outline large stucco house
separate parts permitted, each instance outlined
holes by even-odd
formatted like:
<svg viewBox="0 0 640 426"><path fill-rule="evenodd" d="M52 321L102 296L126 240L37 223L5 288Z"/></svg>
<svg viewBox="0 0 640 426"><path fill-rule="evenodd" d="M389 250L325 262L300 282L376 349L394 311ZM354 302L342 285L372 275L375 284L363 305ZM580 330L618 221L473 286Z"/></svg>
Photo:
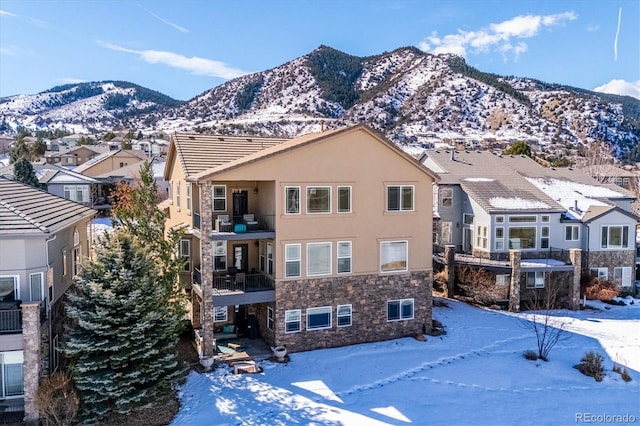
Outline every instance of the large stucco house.
<svg viewBox="0 0 640 426"><path fill-rule="evenodd" d="M39 380L56 371L59 365L58 345L62 334L63 313L62 296L71 284L73 276L78 272L81 261L89 252L88 224L96 212L79 204L0 176L0 423L6 422L37 421L38 415L34 402Z"/></svg>
<svg viewBox="0 0 640 426"><path fill-rule="evenodd" d="M614 184L599 182L578 169L545 167L526 156L496 155L487 151L432 150L424 153L421 160L424 165L440 176L441 180L434 188L435 242L436 252L450 245L458 255L458 262L480 265L495 271L497 283L505 286L505 297L511 297L509 286L519 285L516 293L521 294L528 289L543 288L552 281L567 285L566 292L571 305L576 306L581 278L585 275L593 275L616 281L624 289L633 290L636 260L635 241L637 218L631 211L631 203L636 199L632 193ZM518 263L515 273L511 257L517 251Z"/></svg>
<svg viewBox="0 0 640 426"><path fill-rule="evenodd" d="M203 356L212 355L217 335L244 333L260 337L272 346L284 345L292 352L396 338L430 330L432 301L432 184L437 178L419 163L378 133L362 125L300 136L291 140L187 134L173 135L164 174L171 187L171 198L163 203L168 212L168 226L186 228L180 252L188 260L184 277L192 289L192 314Z"/></svg>

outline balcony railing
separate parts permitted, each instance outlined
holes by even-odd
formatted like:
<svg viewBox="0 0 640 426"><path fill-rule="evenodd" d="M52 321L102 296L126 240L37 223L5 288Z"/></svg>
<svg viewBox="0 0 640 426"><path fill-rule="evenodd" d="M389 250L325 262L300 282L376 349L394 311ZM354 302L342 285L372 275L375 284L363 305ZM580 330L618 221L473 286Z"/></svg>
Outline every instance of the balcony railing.
<svg viewBox="0 0 640 426"><path fill-rule="evenodd" d="M275 289L275 284L272 278L263 274L246 274L238 273L234 276L227 275L221 276L214 276L213 283L213 288L220 291L237 292L253 292L271 290Z"/></svg>
<svg viewBox="0 0 640 426"><path fill-rule="evenodd" d="M203 284L202 283L202 280L201 271L199 267L194 267L193 272L193 282L199 285Z"/></svg>
<svg viewBox="0 0 640 426"><path fill-rule="evenodd" d="M256 231L275 231L275 215L254 215L253 220L252 221L248 221L242 216L229 217L227 221L219 220L218 216L213 215L213 229L218 232L229 232L240 233Z"/></svg>
<svg viewBox="0 0 640 426"><path fill-rule="evenodd" d="M0 334L18 333L22 331L22 314L21 309L0 309Z"/></svg>

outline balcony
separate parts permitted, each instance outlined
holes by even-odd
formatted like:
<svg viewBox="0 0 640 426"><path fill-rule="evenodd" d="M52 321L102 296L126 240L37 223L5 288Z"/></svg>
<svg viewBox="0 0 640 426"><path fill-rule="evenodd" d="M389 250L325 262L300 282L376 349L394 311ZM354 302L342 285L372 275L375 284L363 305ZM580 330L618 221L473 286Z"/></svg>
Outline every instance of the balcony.
<svg viewBox="0 0 640 426"><path fill-rule="evenodd" d="M272 278L264 274L248 274L238 273L234 275L220 275L214 276L213 283L213 288L219 292L242 292L244 293L271 290L275 290L275 284Z"/></svg>
<svg viewBox="0 0 640 426"><path fill-rule="evenodd" d="M0 306L0 334L22 333L22 312L20 308L14 309L2 309Z"/></svg>
<svg viewBox="0 0 640 426"><path fill-rule="evenodd" d="M227 215L214 215L214 219L212 237L213 240L237 240L250 239L275 238L275 215L249 215L230 217Z"/></svg>

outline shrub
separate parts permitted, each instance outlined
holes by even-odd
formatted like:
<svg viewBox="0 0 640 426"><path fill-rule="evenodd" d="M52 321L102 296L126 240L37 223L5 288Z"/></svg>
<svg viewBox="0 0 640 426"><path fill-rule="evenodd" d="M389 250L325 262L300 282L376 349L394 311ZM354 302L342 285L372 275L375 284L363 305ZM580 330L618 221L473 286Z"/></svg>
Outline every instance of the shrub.
<svg viewBox="0 0 640 426"><path fill-rule="evenodd" d="M79 400L77 395L71 384L68 376L62 373L56 373L51 376L44 379L39 386L35 401L42 417L41 419L45 425L67 425L74 424L74 420L79 408Z"/></svg>
<svg viewBox="0 0 640 426"><path fill-rule="evenodd" d="M530 350L526 350L523 355L525 359L533 361L535 361L539 358L538 357L535 351Z"/></svg>
<svg viewBox="0 0 640 426"><path fill-rule="evenodd" d="M444 271L441 271L434 274L433 283L433 289L439 292L444 292L447 286L447 282L446 277Z"/></svg>
<svg viewBox="0 0 640 426"><path fill-rule="evenodd" d="M585 375L592 377L598 382L602 381L604 377L604 360L603 356L597 353L593 352L588 352L581 358L581 364L575 366L579 371Z"/></svg>
<svg viewBox="0 0 640 426"><path fill-rule="evenodd" d="M496 279L494 274L484 269L473 268L466 266L456 269L456 283L463 296L469 297L477 303L487 306L496 304L496 302L505 298L505 289L496 285Z"/></svg>
<svg viewBox="0 0 640 426"><path fill-rule="evenodd" d="M627 368L625 367L622 372L621 375L622 378L625 382L629 382L633 380L632 379Z"/></svg>
<svg viewBox="0 0 640 426"><path fill-rule="evenodd" d="M582 283L582 292L586 297L587 299L598 300L610 300L617 296L618 296L620 289L616 282L601 279L599 278L592 278Z"/></svg>

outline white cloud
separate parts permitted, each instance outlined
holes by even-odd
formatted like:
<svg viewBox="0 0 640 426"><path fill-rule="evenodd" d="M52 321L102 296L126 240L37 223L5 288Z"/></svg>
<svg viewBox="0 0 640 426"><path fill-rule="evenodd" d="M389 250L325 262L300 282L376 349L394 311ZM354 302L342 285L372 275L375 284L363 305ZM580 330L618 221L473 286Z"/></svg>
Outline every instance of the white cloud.
<svg viewBox="0 0 640 426"><path fill-rule="evenodd" d="M617 61L618 53L617 48L619 35L621 22L621 18L622 8L619 8L618 20L617 24L617 28L614 41L614 60Z"/></svg>
<svg viewBox="0 0 640 426"><path fill-rule="evenodd" d="M592 32L598 31L600 29L600 25L596 24L595 25L591 25L587 27L587 31Z"/></svg>
<svg viewBox="0 0 640 426"><path fill-rule="evenodd" d="M87 80L74 78L69 77L66 77L58 79L61 83L68 84L75 84L87 82L85 81Z"/></svg>
<svg viewBox="0 0 640 426"><path fill-rule="evenodd" d="M113 50L137 55L143 60L151 64L163 64L168 66L185 70L193 74L228 79L232 79L247 74L245 71L230 67L223 62L196 57L186 57L182 55L171 52L152 50L136 50L101 41L97 41L98 44L106 48Z"/></svg>
<svg viewBox="0 0 640 426"><path fill-rule="evenodd" d="M522 39L534 37L544 28L563 25L568 21L577 20L577 16L573 11L550 15L521 15L500 23L491 23L488 28L484 28L477 31L468 31L460 30L456 33L439 37L437 33L433 33L418 44L418 48L424 51L436 54L443 53L452 53L465 57L468 49L476 53L494 50L502 53L507 61L507 53L511 53L516 61L520 55L528 50L527 44L521 41L514 44L511 39Z"/></svg>
<svg viewBox="0 0 640 426"><path fill-rule="evenodd" d="M633 82L628 82L624 80L619 79L615 79L601 86L595 88L593 91L598 92L630 96L635 98L640 99L640 80Z"/></svg>
<svg viewBox="0 0 640 426"><path fill-rule="evenodd" d="M169 21L152 12L144 7L142 5L138 4L139 7L149 14L155 18L168 25L184 33L188 33L190 31L189 30L176 24Z"/></svg>
<svg viewBox="0 0 640 426"><path fill-rule="evenodd" d="M7 46L0 46L0 55L15 56L25 56L34 54L33 50L14 45Z"/></svg>
<svg viewBox="0 0 640 426"><path fill-rule="evenodd" d="M2 10L0 10L0 16L6 16L15 17L18 15Z"/></svg>

